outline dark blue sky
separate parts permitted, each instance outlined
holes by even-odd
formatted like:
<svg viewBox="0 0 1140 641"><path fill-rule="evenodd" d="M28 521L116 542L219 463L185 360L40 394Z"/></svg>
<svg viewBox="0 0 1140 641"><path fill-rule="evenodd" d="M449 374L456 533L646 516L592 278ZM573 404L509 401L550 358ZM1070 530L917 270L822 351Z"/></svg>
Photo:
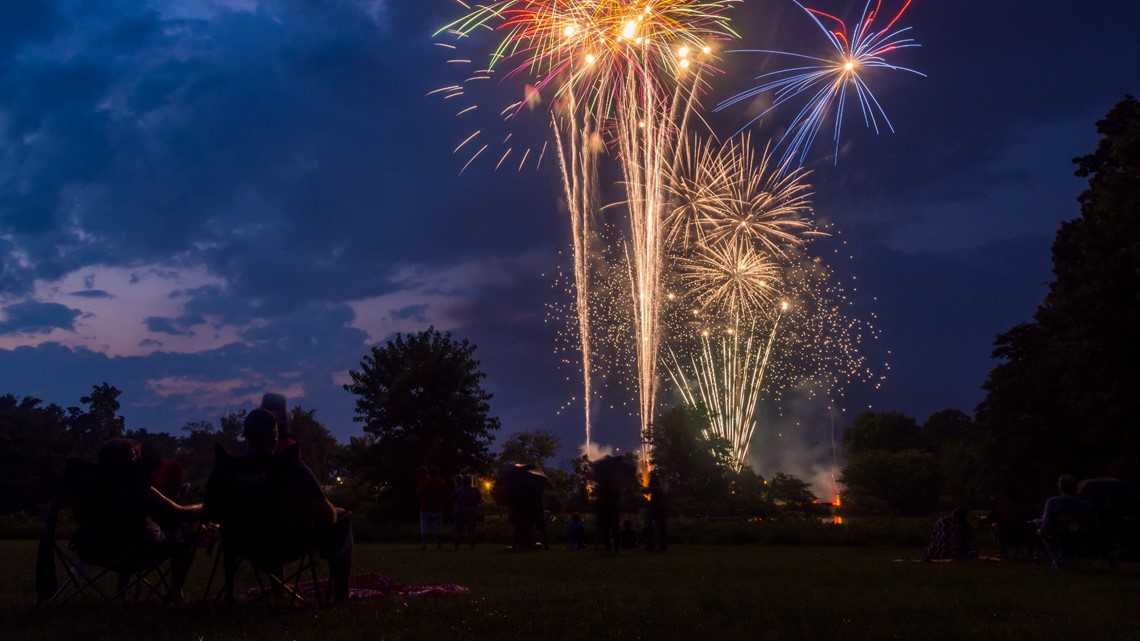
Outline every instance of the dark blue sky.
<svg viewBox="0 0 1140 641"><path fill-rule="evenodd" d="M0 389L70 406L102 380L119 387L128 426L169 431L251 406L264 390L279 390L321 417L342 439L357 433L352 396L339 388L372 343L432 325L475 342L505 435L541 427L561 434L568 448L582 439L577 375L554 349L565 322L548 314L548 304L565 301L553 281L569 237L553 166L521 174L478 163L460 176L465 158L450 152L467 132L444 101L426 94L451 80L430 35L461 10L452 0L389 2L385 0L24 0L0 4ZM820 153L812 163L817 217L833 224L849 255L835 264L838 279L858 278L857 306L875 315L879 336L868 355L891 363L883 388L853 388L845 407L902 410L921 419L948 406L970 411L981 398L993 336L1030 317L1050 278L1049 245L1059 222L1078 215L1071 160L1096 146L1094 123L1126 93L1138 93L1140 5L1128 2L1002 2L916 0L906 17L921 48L900 52L895 62L927 73L885 75L875 89L897 132L875 136L850 112L838 167ZM790 0L749 0L733 13L742 48L819 49L819 35ZM813 421L799 441L780 448L773 440L787 425L766 425L759 466L809 471L801 459L829 457L828 425ZM600 440L625 449L637 441L625 413L602 411L597 418ZM742 56L728 59L729 74L714 81L711 102L743 90L753 63ZM819 0L814 6L847 16L859 12L862 2ZM727 112L713 121L725 136L746 113ZM545 136L541 127L518 136Z"/></svg>

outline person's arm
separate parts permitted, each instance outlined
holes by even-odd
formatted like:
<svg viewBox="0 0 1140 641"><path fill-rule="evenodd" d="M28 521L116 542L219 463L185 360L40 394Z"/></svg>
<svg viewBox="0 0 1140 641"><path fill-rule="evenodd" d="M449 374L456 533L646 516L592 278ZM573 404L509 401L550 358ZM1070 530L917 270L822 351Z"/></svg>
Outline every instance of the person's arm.
<svg viewBox="0 0 1140 641"><path fill-rule="evenodd" d="M171 514L177 514L182 517L187 519L191 519L200 517L202 512L202 504L184 505L179 504L169 498L153 486L149 486L147 494L147 502L151 505Z"/></svg>
<svg viewBox="0 0 1140 641"><path fill-rule="evenodd" d="M311 470L304 463L299 463L300 474L297 478L300 483L295 494L305 505L308 516L316 526L333 525L336 521L336 511L333 505L328 500Z"/></svg>

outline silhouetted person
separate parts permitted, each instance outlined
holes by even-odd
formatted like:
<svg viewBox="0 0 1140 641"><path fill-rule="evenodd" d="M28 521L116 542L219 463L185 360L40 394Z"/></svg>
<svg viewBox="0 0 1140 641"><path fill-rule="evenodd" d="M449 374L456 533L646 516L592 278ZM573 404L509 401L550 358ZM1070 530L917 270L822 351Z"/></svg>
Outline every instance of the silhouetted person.
<svg viewBox="0 0 1140 641"><path fill-rule="evenodd" d="M475 486L472 476L456 475L453 493L453 500L452 515L455 527L455 549L459 549L466 531L471 549L475 548L475 532L478 515L478 508L481 501L481 494Z"/></svg>
<svg viewBox="0 0 1140 641"><path fill-rule="evenodd" d="M967 522L967 513L965 509L959 507L954 509L951 513L938 518L935 524L931 543L924 553L924 560L928 561L943 560L976 560L978 556L978 549L973 527Z"/></svg>
<svg viewBox="0 0 1140 641"><path fill-rule="evenodd" d="M567 526L566 535L570 549L575 550L585 549L585 529L581 521L581 516L577 513L573 513L570 518L570 522Z"/></svg>
<svg viewBox="0 0 1140 641"><path fill-rule="evenodd" d="M417 489L419 500L421 547L426 550L428 537L433 537L438 551L442 549L442 525L444 505L446 501L448 492L446 481L440 477L439 467L433 466L428 468Z"/></svg>
<svg viewBox="0 0 1140 641"><path fill-rule="evenodd" d="M140 443L132 439L114 438L104 443L98 453L98 463L112 481L112 485L125 505L144 505L146 516L138 525L136 542L154 545L161 554L170 556L172 562L170 592L167 596L168 601L179 604L184 600L183 589L195 552L193 533L202 512L201 504L183 506L161 492L153 483L150 465L141 460L142 448ZM120 590L129 582L129 575L120 573L118 578Z"/></svg>
<svg viewBox="0 0 1140 641"><path fill-rule="evenodd" d="M1082 515L1091 514L1095 519L1095 507L1089 502L1076 495L1078 484L1076 479L1073 475L1064 474L1059 477L1058 482L1059 495L1048 499L1045 504L1040 526L1037 533L1050 556L1054 567L1060 567L1061 553L1056 529L1058 525L1059 515Z"/></svg>
<svg viewBox="0 0 1140 641"><path fill-rule="evenodd" d="M649 522L646 526L646 548L649 552L655 547L664 552L668 550L667 526L668 516L668 497L658 474L654 471L649 474L648 484L646 488L646 496L648 503L647 513Z"/></svg>
<svg viewBox="0 0 1140 641"><path fill-rule="evenodd" d="M620 547L619 536L619 528L621 493L621 488L609 479L599 477L595 489L595 507L597 538L601 540L607 551L618 551Z"/></svg>
<svg viewBox="0 0 1140 641"><path fill-rule="evenodd" d="M619 533L619 540L621 549L631 549L640 546L640 538L637 532L632 526L631 520L623 520L623 526Z"/></svg>
<svg viewBox="0 0 1140 641"><path fill-rule="evenodd" d="M181 463L175 460L164 457L159 448L153 441L143 440L140 444L140 459L146 467L150 470L152 485L169 498L181 503L189 488L186 482L184 469Z"/></svg>
<svg viewBox="0 0 1140 641"><path fill-rule="evenodd" d="M992 529L1001 559L1008 559L1010 548L1025 550L1029 559L1033 557L1034 533L1030 522L1037 516L1031 504L1022 498L1020 492L1014 488L1008 488L1002 498L996 500L993 509L987 519Z"/></svg>
<svg viewBox="0 0 1140 641"><path fill-rule="evenodd" d="M284 492L291 497L290 506L298 511L299 524L311 529L313 537L322 558L329 562L330 582L335 604L345 603L349 597L348 582L352 556L353 538L348 511L333 506L328 500L315 476L305 463L298 461L297 465L290 468L292 476L282 480L288 485ZM244 435L246 442L246 456L272 456L277 448L277 428L276 417L266 410L258 409L247 415L244 424Z"/></svg>
<svg viewBox="0 0 1140 641"><path fill-rule="evenodd" d="M287 400L284 395L276 393L265 393L258 408L268 411L275 419L278 429L278 441L274 453L279 453L298 443L292 436L291 415L287 406ZM297 455L300 459L300 451Z"/></svg>

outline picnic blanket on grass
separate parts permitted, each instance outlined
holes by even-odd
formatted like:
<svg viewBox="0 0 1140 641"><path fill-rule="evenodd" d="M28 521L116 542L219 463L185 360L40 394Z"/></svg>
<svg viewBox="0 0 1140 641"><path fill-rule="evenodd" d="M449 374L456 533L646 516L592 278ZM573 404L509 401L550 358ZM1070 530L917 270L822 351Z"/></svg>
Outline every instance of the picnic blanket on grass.
<svg viewBox="0 0 1140 641"><path fill-rule="evenodd" d="M355 600L390 595L406 597L432 596L470 593L470 588L454 584L424 585L404 585L378 573L364 573L350 576L349 581L350 598ZM305 598L315 597L316 592L313 581L297 584L296 590L299 595ZM316 584L322 594L328 594L328 579L319 579ZM260 588L252 588L249 592L251 597L260 593Z"/></svg>

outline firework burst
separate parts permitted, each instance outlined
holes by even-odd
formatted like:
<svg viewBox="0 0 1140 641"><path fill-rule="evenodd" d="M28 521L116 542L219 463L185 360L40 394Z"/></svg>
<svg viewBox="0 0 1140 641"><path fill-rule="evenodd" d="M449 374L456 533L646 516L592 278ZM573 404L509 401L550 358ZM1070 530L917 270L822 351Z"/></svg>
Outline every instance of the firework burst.
<svg viewBox="0 0 1140 641"><path fill-rule="evenodd" d="M750 317L778 296L782 268L779 265L743 239L734 239L730 241L698 247L691 258L679 261L680 280L691 293L701 313L736 319Z"/></svg>
<svg viewBox="0 0 1140 641"><path fill-rule="evenodd" d="M718 111L764 94L772 93L772 104L750 120L742 129L747 128L771 111L803 94L809 96L780 141L784 148L782 163L794 159L802 165L826 121L833 117L833 140L835 144L835 162L838 162L840 137L849 91L855 94L865 125L879 134L879 120L891 131L895 131L886 113L868 84L868 78L876 70L904 71L925 77L923 73L890 63L886 57L894 51L921 46L906 34L911 28L896 26L913 0L907 0L896 13L882 13L883 0L868 0L853 28L839 17L797 3L824 35L832 49L831 55L822 57L772 50L742 50L741 53L762 53L794 58L805 61L803 65L762 74L756 78L761 84L729 98L716 107Z"/></svg>
<svg viewBox="0 0 1140 641"><path fill-rule="evenodd" d="M757 157L746 134L718 146L711 138L702 143L690 141L678 158L674 175L669 183L670 208L666 221L669 231L669 242L676 246L729 244L739 241L758 245L768 253L783 257L787 248L799 246L814 233L810 217L812 210L812 190L806 180L810 174L807 170L773 162L770 147Z"/></svg>

